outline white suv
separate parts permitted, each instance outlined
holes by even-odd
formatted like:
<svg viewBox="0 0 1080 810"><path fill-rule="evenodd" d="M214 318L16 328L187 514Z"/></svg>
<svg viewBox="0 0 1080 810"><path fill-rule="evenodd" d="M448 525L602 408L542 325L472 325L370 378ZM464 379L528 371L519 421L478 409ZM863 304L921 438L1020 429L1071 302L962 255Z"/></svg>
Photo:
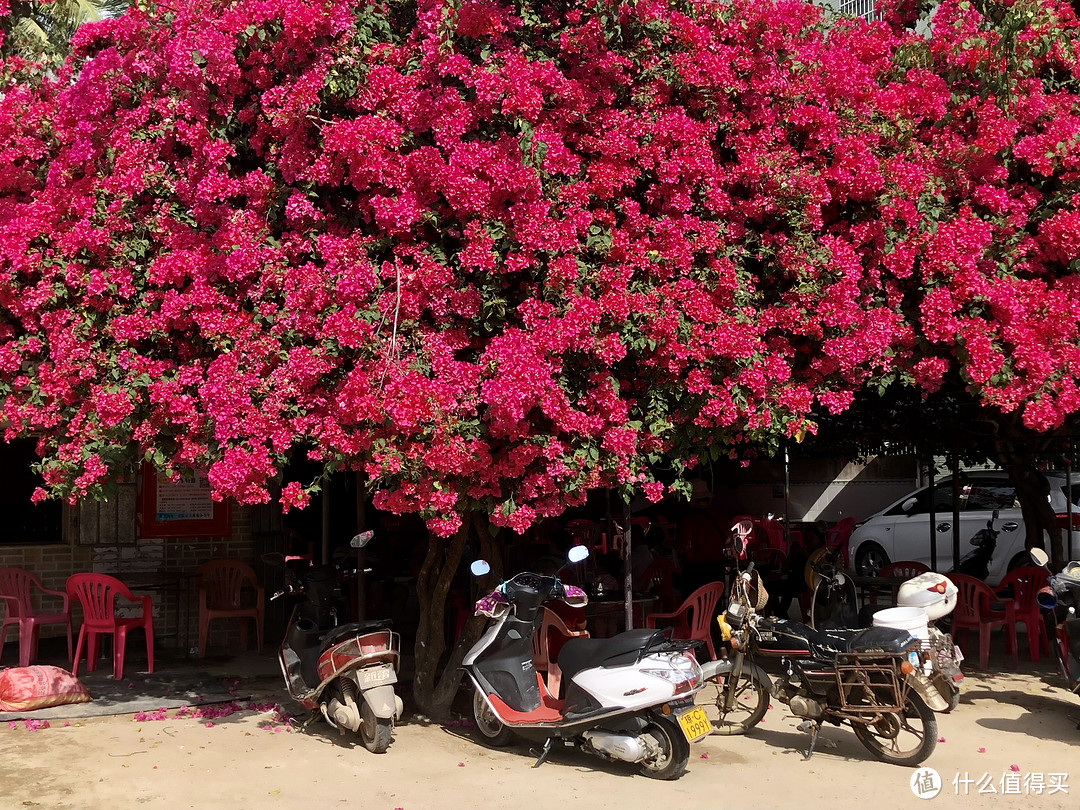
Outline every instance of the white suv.
<svg viewBox="0 0 1080 810"><path fill-rule="evenodd" d="M930 566L930 487L926 486L908 495L857 525L849 541L849 557L858 575L874 576L888 563L898 561L918 561ZM999 533L987 580L988 584L997 584L1006 571L1031 562L1024 548L1026 534L1020 506L1013 485L1005 472L971 472L961 477L960 526L961 558L974 549L969 540L984 527L995 509L999 511L995 527ZM947 571L953 569L953 509L951 476L935 480L934 492L935 512L935 532L938 571ZM1067 506L1065 477L1047 475L1051 488L1049 500L1064 527ZM1073 505L1074 527L1080 508Z"/></svg>

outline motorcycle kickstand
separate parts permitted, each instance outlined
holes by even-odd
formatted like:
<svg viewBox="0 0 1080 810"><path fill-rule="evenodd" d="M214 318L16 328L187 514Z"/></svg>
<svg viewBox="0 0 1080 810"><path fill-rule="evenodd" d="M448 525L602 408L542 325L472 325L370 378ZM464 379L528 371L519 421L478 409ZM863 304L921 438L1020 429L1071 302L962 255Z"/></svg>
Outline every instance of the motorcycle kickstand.
<svg viewBox="0 0 1080 810"><path fill-rule="evenodd" d="M539 752L538 757L532 766L533 768L537 768L546 761L553 745L554 738L547 738L541 751ZM536 754L536 749L530 749L530 753Z"/></svg>
<svg viewBox="0 0 1080 810"><path fill-rule="evenodd" d="M815 749L821 727L822 727L822 723L820 720L815 722L811 731L811 737L809 747L803 757L804 761L811 758Z"/></svg>
<svg viewBox="0 0 1080 810"><path fill-rule="evenodd" d="M307 733L308 727L323 717L320 711L315 710L311 710L308 715L308 717L299 723L299 729L300 733Z"/></svg>

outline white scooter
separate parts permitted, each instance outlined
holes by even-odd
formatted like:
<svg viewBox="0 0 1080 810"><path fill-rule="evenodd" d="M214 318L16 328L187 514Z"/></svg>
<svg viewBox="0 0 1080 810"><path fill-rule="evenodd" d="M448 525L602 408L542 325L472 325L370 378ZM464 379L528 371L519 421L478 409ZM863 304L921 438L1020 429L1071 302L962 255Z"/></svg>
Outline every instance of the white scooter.
<svg viewBox="0 0 1080 810"><path fill-rule="evenodd" d="M576 607L587 603L584 592L553 577L521 572L477 603L476 613L492 619L483 636L466 655L462 665L474 687L473 714L482 741L494 746L508 745L515 734L544 744L534 767L545 761L555 740L575 745L613 761L639 764L644 775L660 779L676 779L687 770L691 743L708 735L712 729L704 710L695 707L693 696L702 683L700 666L689 652L692 642L673 641L668 630L630 630L608 639L572 638L565 642L558 655L566 699L551 695L533 665L532 638L543 618L542 603L558 599ZM479 576L490 570L484 561L475 562L472 571Z"/></svg>

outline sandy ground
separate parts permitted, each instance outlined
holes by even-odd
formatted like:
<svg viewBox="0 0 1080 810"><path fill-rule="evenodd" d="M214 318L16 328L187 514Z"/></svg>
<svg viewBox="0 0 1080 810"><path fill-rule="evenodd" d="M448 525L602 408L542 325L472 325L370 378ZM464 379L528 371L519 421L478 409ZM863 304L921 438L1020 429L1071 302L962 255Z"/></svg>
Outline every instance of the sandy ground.
<svg viewBox="0 0 1080 810"><path fill-rule="evenodd" d="M360 804L365 808L414 810L495 806L620 808L832 808L853 806L912 807L1077 808L1080 804L1080 701L1062 690L1048 666L992 676L968 675L958 711L939 717L939 744L927 764L941 775L941 792L929 801L915 795L910 784L914 770L875 762L847 727L826 726L812 760L801 757L809 738L776 702L761 725L746 737L711 737L693 746L689 771L676 782L659 782L640 775L632 766L611 763L570 748L554 752L547 763L534 770L527 744L494 751L475 743L465 720L449 726L432 725L413 715L398 727L388 753L374 756L357 743L318 723L308 734L289 729L272 707L288 701L271 679L264 679L254 706L213 718L222 708L204 707L204 717L179 716L174 708L161 719L127 715L50 720L48 729L20 719L0 725L0 807L95 808L313 808Z"/></svg>

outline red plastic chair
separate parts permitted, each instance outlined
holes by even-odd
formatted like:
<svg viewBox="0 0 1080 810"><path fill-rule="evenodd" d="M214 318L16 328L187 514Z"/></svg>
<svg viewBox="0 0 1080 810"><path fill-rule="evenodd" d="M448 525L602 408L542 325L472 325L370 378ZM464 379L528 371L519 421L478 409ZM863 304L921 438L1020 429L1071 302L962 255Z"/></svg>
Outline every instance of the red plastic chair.
<svg viewBox="0 0 1080 810"><path fill-rule="evenodd" d="M1040 644L1045 652L1049 655L1049 641L1042 612L1036 600L1039 590L1048 584L1049 574L1045 568L1035 565L1018 567L1006 573L996 590L999 599L1012 599L1016 623L1024 623L1028 638L1029 654L1032 662L1038 662L1040 658Z"/></svg>
<svg viewBox="0 0 1080 810"><path fill-rule="evenodd" d="M70 599L65 592L45 588L37 576L23 569L12 567L0 568L0 601L5 605L5 616L0 627L0 657L2 653L8 627L16 626L19 633L19 667L27 667L37 656L40 625L62 623L66 625L69 663L72 658L72 636ZM62 599L60 612L52 613L36 612L33 606L31 586L48 596Z"/></svg>
<svg viewBox="0 0 1080 810"><path fill-rule="evenodd" d="M950 573L948 577L958 588L957 603L952 616L953 636L962 649L969 629L979 630L979 667L985 671L988 667L991 632L998 627L1003 627L1006 635L1006 651L1011 654L1013 665L1018 665L1014 606L1012 601L1001 601L989 586L981 580L965 575Z"/></svg>
<svg viewBox="0 0 1080 810"><path fill-rule="evenodd" d="M124 660L127 633L130 629L142 627L145 635L149 673L153 673L153 620L151 596L135 597L122 581L109 575L94 573L81 573L70 576L66 584L66 591L69 597L80 601L83 611L83 619L74 656L72 674L77 676L79 662L85 640L87 652L87 671L94 671L96 667L99 634L111 634L113 638L113 677L120 680L123 676ZM115 601L118 596L127 601L141 603L142 615L137 617L119 617L115 611Z"/></svg>
<svg viewBox="0 0 1080 810"><path fill-rule="evenodd" d="M839 521L826 532L826 543L827 547L838 547L842 549L843 563L845 569L850 566L848 555L848 543L855 526L855 518L848 516Z"/></svg>
<svg viewBox="0 0 1080 810"><path fill-rule="evenodd" d="M653 613L646 617L646 627L656 629L659 623L673 625L673 638L704 641L713 661L717 658L711 634L711 629L715 611L724 589L724 582L717 581L704 585L692 593L683 603L677 611L669 613Z"/></svg>
<svg viewBox="0 0 1080 810"><path fill-rule="evenodd" d="M596 549L601 554L606 554L607 550L606 537L604 537L599 523L586 519L573 519L566 524L566 529L576 544L585 545L591 549Z"/></svg>
<svg viewBox="0 0 1080 810"><path fill-rule="evenodd" d="M650 590L655 594L659 601L661 609L665 611L674 611L675 605L673 575L679 572L679 566L669 557L656 557L649 565L634 584L634 589L640 593L644 593Z"/></svg>
<svg viewBox="0 0 1080 810"><path fill-rule="evenodd" d="M757 547L752 549L750 553L751 558L756 566L765 568L773 573L777 573L782 569L786 562L787 556L781 549L769 546L770 547Z"/></svg>
<svg viewBox="0 0 1080 810"><path fill-rule="evenodd" d="M561 616L545 606L540 629L534 634L532 654L534 666L537 672L545 673L548 693L554 697L560 697L561 681L561 670L557 663L558 654L566 640L577 637L588 638L590 634L584 627L584 612L581 611L580 629L570 629Z"/></svg>
<svg viewBox="0 0 1080 810"><path fill-rule="evenodd" d="M767 538L768 546L779 549L785 552L787 551L784 536L783 526L777 519L765 517L761 519L758 523Z"/></svg>
<svg viewBox="0 0 1080 810"><path fill-rule="evenodd" d="M203 563L198 570L199 626L198 657L205 657L207 648L210 622L214 619L223 618L251 619L255 622L258 650L262 652L263 640L265 589L258 583L254 570L245 562L235 559L216 559ZM247 648L247 622L241 622L240 626L242 647ZM249 592L254 592L254 605L244 599L245 584L250 584Z"/></svg>

